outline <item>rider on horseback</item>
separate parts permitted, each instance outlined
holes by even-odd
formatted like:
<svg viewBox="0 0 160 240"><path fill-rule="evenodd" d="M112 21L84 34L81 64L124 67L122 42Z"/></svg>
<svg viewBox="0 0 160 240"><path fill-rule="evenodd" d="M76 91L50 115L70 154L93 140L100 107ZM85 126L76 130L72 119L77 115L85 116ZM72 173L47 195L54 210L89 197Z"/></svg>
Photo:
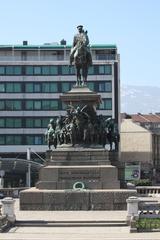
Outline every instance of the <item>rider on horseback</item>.
<svg viewBox="0 0 160 240"><path fill-rule="evenodd" d="M92 59L89 46L89 39L87 33L88 32L83 30L83 26L81 25L80 25L78 26L77 27L79 33L75 35L73 40L73 44L70 55L70 64L72 64L72 63L78 54L78 49L81 45L82 46L85 48L87 60L88 60L88 65L92 65Z"/></svg>

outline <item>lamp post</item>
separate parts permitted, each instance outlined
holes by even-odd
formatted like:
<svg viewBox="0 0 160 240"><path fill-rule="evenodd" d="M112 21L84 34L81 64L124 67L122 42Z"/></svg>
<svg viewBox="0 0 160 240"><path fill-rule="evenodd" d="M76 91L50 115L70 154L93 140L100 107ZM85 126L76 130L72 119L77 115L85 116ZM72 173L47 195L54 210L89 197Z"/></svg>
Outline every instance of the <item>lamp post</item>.
<svg viewBox="0 0 160 240"><path fill-rule="evenodd" d="M26 183L27 187L31 187L31 165L32 164L28 163L28 170L26 174ZM27 148L27 160L30 161L31 157L31 148Z"/></svg>
<svg viewBox="0 0 160 240"><path fill-rule="evenodd" d="M4 186L4 178L3 178L5 174L5 171L4 170L0 170L0 188L3 188Z"/></svg>

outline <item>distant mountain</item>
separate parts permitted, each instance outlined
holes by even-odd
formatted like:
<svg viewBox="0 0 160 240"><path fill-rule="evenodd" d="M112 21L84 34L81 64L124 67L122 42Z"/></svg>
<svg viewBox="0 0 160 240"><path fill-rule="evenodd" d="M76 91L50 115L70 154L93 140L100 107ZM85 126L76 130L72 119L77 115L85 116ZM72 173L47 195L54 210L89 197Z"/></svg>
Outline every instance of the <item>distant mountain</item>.
<svg viewBox="0 0 160 240"><path fill-rule="evenodd" d="M151 113L160 112L160 87L140 86L132 86L126 85L121 87L121 112L132 113Z"/></svg>

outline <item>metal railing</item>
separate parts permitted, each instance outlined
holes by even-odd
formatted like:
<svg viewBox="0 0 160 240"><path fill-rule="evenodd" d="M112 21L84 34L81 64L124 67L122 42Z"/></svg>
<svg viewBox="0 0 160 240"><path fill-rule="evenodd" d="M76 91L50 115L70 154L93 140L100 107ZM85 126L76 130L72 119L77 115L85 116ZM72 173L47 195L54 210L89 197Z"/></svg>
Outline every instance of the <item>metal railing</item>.
<svg viewBox="0 0 160 240"><path fill-rule="evenodd" d="M143 196L149 196L160 195L160 186L137 186L136 188L138 195Z"/></svg>

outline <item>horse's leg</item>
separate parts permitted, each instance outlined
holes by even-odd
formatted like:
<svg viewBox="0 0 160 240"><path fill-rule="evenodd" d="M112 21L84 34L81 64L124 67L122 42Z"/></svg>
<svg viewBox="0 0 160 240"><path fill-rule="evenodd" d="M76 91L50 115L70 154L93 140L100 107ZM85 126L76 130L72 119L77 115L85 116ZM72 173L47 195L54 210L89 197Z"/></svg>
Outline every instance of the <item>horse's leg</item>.
<svg viewBox="0 0 160 240"><path fill-rule="evenodd" d="M113 143L111 139L110 146L110 151L112 151L112 147Z"/></svg>
<svg viewBox="0 0 160 240"><path fill-rule="evenodd" d="M50 151L51 148L51 144L52 143L48 142L48 147Z"/></svg>
<svg viewBox="0 0 160 240"><path fill-rule="evenodd" d="M88 68L86 64L84 66L83 64L82 71L83 81L83 85L86 85L88 72Z"/></svg>
<svg viewBox="0 0 160 240"><path fill-rule="evenodd" d="M76 68L77 77L77 81L76 85L80 85L81 81L80 67L78 65Z"/></svg>
<svg viewBox="0 0 160 240"><path fill-rule="evenodd" d="M81 67L79 67L79 85L81 86L82 85L81 72Z"/></svg>

